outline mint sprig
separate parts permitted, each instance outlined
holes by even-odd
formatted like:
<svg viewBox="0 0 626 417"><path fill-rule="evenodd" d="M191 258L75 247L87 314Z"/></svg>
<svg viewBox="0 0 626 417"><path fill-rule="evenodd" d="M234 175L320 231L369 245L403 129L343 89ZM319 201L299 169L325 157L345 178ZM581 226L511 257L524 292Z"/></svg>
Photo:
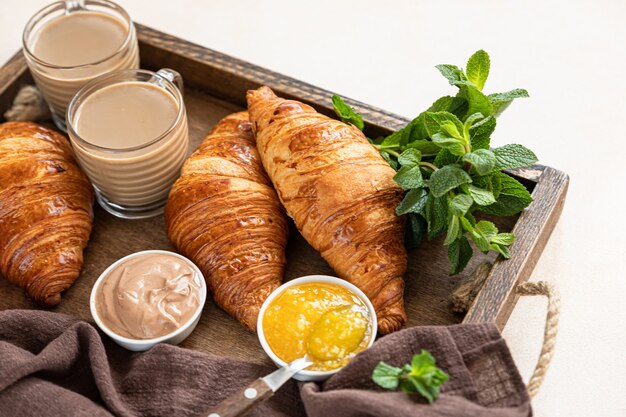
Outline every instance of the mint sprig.
<svg viewBox="0 0 626 417"><path fill-rule="evenodd" d="M407 216L405 243L408 247L418 247L424 235L430 240L446 232L443 244L448 247L448 256L452 275L462 272L472 256L470 238L481 252L495 251L506 258L510 257L509 246L515 241L511 233L500 233L493 223L482 220L477 222L473 216L476 211L498 216L510 216L519 213L533 201L526 187L501 170L529 167L538 161L532 151L519 144L506 145L496 148L490 148L490 139L496 127L496 118L517 98L528 97L527 90L519 89L486 95L483 90L491 68L490 56L482 49L470 56L465 70L453 65L440 65L436 67L450 84L458 88L457 96L443 96L403 128L386 137L370 140L384 158L397 172L394 179L407 193L396 210L396 214ZM337 96L333 96L335 111L344 122L353 124L362 130L364 125L361 116Z"/></svg>
<svg viewBox="0 0 626 417"><path fill-rule="evenodd" d="M392 366L381 361L374 369L372 375L372 380L378 385L385 389L392 390L400 389L402 391L408 393L417 393L424 397L429 403L433 403L439 395L441 385L447 381L450 377L446 373L436 366L436 362L434 358L428 351L422 350L420 354L414 355L410 364L406 364L401 368Z"/></svg>
<svg viewBox="0 0 626 417"><path fill-rule="evenodd" d="M364 126L364 122L361 115L355 111L352 107L348 105L337 95L333 95L332 98L333 105L336 113L341 119L345 123L355 125L359 130L363 130Z"/></svg>

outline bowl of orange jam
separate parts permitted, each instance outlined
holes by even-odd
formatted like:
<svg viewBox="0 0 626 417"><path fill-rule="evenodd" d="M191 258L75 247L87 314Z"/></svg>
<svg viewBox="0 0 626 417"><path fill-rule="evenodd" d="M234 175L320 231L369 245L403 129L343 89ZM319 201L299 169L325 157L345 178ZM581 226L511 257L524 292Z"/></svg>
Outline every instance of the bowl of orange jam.
<svg viewBox="0 0 626 417"><path fill-rule="evenodd" d="M292 280L284 284L271 293L260 309L257 325L257 332L262 347L275 364L280 367L306 355L314 363L305 370L298 372L293 378L302 381L322 381L338 371L360 352L371 346L374 342L377 330L376 314L370 301L360 289L346 281L336 277L320 275L311 275Z"/></svg>

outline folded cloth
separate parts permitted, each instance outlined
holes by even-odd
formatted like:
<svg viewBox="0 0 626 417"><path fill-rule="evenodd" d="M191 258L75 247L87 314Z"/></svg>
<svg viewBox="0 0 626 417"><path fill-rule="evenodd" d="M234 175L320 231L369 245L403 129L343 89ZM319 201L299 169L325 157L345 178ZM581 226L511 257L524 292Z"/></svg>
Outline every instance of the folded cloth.
<svg viewBox="0 0 626 417"><path fill-rule="evenodd" d="M92 325L73 317L50 312L18 310L0 311L0 416L201 416L229 395L253 380L275 369L167 345L158 345L147 352L133 353L117 346ZM273 397L252 411L250 416L311 416L315 417L374 416L497 416L526 417L532 414L527 393L504 341L494 325L484 324L443 327L414 327L386 336L355 358L343 369L320 386L314 383L298 384L290 381ZM371 381L372 370L380 360L396 366L409 362L413 354L422 349L430 350L438 364L451 377L442 387L442 393L434 404L428 405L414 395L384 391Z"/></svg>

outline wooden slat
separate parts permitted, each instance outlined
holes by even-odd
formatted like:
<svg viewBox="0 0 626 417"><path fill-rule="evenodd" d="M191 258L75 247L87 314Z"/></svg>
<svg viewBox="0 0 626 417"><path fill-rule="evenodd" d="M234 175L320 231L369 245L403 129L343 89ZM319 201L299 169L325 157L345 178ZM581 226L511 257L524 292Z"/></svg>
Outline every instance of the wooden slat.
<svg viewBox="0 0 626 417"><path fill-rule="evenodd" d="M511 259L497 261L492 268L483 288L479 293L463 321L468 323L495 322L501 329L505 325L518 298L514 289L517 284L527 281L531 274L553 230L562 211L568 187L569 179L567 175L550 167L545 167L538 178L538 182L533 191L534 202L521 215L513 231L516 236L516 240L510 248L511 252Z"/></svg>
<svg viewBox="0 0 626 417"><path fill-rule="evenodd" d="M32 79L27 69L25 58L21 50L20 50L10 58L0 70L0 117L11 106L13 98L18 92L20 87L28 83L32 83Z"/></svg>
<svg viewBox="0 0 626 417"><path fill-rule="evenodd" d="M329 91L255 65L250 63L163 33L143 25L137 24L142 66L155 69L165 66L174 68L183 75L186 83L195 88L199 88L214 96L245 107L245 95L247 90L257 88L262 85L268 85L281 97L296 99L311 105L324 114L334 115L330 99L333 93ZM366 131L373 136L388 134L390 129L394 130L403 126L408 122L405 118L372 106L348 98L344 98L347 103L357 109L363 116L366 121Z"/></svg>

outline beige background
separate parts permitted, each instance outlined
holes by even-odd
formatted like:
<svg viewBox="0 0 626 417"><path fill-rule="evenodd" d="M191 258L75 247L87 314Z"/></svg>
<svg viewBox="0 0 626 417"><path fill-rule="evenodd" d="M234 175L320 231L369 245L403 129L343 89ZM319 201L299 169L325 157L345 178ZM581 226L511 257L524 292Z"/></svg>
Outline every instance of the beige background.
<svg viewBox="0 0 626 417"><path fill-rule="evenodd" d="M462 65L472 52L482 47L492 56L492 73L485 90L490 93L520 87L528 89L532 98L518 101L500 118L493 145L521 142L535 150L541 162L569 173L572 182L563 215L533 275L533 279L549 279L559 284L563 301L560 331L554 363L534 404L536 416L626 416L626 274L626 197L626 122L626 2L622 0L586 1L549 0L517 1L350 1L305 2L124 0L123 4L136 21L339 93L412 118L440 96L454 91L433 67L441 62ZM521 300L504 332L523 377L528 378L536 361L541 341L545 304L541 299ZM0 17L0 60L5 61L19 48L23 25L47 0L2 1Z"/></svg>

